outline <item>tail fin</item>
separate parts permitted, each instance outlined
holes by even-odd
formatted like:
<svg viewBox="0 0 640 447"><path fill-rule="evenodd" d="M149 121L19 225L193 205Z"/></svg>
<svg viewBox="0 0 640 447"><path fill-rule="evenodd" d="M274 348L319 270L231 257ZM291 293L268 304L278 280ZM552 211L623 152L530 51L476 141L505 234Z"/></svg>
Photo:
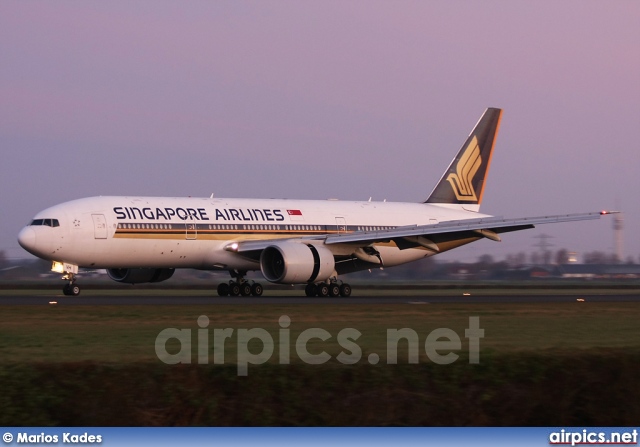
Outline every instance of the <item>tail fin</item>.
<svg viewBox="0 0 640 447"><path fill-rule="evenodd" d="M469 211L479 211L492 154L500 123L502 110L495 108L488 108L484 113L452 162L425 203L451 205L456 208L462 208Z"/></svg>

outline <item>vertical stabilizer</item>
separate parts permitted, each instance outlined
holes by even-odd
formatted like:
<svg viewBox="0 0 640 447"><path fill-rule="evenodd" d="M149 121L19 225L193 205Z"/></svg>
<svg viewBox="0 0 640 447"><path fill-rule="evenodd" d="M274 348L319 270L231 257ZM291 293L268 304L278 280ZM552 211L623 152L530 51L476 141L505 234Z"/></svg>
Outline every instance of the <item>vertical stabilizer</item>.
<svg viewBox="0 0 640 447"><path fill-rule="evenodd" d="M488 108L485 112L446 171L425 203L446 205L471 211L478 211L482 200L486 178L488 174L491 158L501 119L502 109Z"/></svg>

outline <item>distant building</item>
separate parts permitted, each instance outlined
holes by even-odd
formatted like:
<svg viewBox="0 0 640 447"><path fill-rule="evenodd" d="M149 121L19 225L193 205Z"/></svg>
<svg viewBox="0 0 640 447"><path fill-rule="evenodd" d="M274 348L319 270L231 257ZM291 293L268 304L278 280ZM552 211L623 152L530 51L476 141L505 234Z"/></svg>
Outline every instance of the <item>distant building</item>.
<svg viewBox="0 0 640 447"><path fill-rule="evenodd" d="M566 264L568 265L556 266L557 276L564 278L580 278L593 279L597 278L608 279L635 279L640 278L640 265L632 264Z"/></svg>

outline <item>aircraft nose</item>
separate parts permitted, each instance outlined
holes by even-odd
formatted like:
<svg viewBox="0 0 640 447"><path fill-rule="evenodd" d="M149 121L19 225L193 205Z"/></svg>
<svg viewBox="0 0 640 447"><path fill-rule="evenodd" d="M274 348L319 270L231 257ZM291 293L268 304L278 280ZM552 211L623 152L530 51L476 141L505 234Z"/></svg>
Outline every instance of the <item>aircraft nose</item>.
<svg viewBox="0 0 640 447"><path fill-rule="evenodd" d="M32 228L28 227L24 227L20 232L18 236L18 241L21 247L30 252L31 252L35 249L36 241L36 236L35 232Z"/></svg>

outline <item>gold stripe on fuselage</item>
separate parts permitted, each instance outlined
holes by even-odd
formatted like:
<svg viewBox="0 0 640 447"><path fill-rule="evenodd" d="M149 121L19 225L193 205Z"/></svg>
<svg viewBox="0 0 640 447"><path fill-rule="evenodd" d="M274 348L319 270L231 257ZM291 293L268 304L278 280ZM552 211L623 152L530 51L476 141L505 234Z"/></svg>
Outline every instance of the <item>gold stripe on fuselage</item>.
<svg viewBox="0 0 640 447"><path fill-rule="evenodd" d="M260 240L272 240L292 238L303 238L307 236L311 237L322 235L343 234L346 232L340 231L315 231L303 230L299 231L291 230L285 230L280 232L252 230L201 230L196 233L194 231L187 234L184 229L175 230L157 229L119 229L113 237L119 239L163 240L174 240L179 241L186 240L229 241ZM387 242L376 242L375 246L385 246L398 247L392 240Z"/></svg>

